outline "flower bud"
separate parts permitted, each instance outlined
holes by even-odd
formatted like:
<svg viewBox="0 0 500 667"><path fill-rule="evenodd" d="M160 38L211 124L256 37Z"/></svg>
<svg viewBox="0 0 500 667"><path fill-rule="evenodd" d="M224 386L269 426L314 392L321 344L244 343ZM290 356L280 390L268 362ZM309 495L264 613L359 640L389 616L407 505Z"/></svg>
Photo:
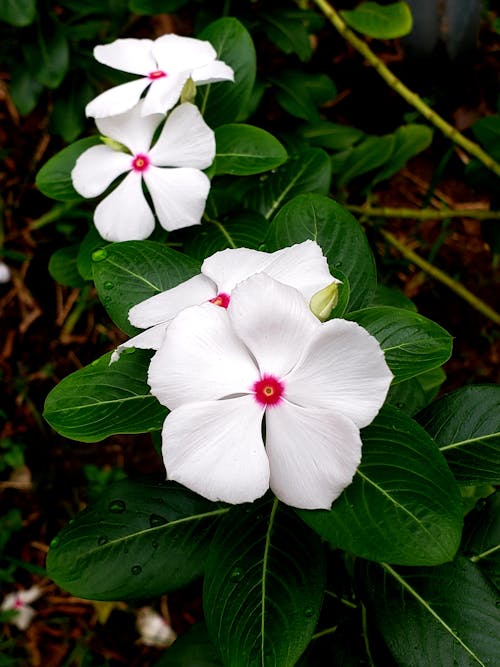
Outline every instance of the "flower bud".
<svg viewBox="0 0 500 667"><path fill-rule="evenodd" d="M195 98L196 94L196 85L191 77L186 81L182 90L180 100L181 104L184 103L194 103Z"/></svg>
<svg viewBox="0 0 500 667"><path fill-rule="evenodd" d="M128 153L131 151L123 144L109 137L100 134L101 141L113 150Z"/></svg>
<svg viewBox="0 0 500 667"><path fill-rule="evenodd" d="M337 304L338 302L338 282L333 282L313 295L309 305L312 312L319 320L323 322L327 320L330 314Z"/></svg>

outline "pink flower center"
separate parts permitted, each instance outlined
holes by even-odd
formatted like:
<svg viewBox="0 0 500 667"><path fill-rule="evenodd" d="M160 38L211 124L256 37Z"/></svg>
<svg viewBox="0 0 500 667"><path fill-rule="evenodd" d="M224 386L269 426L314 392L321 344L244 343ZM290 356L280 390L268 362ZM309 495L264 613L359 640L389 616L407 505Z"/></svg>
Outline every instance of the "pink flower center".
<svg viewBox="0 0 500 667"><path fill-rule="evenodd" d="M13 608L17 610L18 610L24 607L24 604L20 597L16 597L14 603Z"/></svg>
<svg viewBox="0 0 500 667"><path fill-rule="evenodd" d="M155 70L157 71L153 71L148 74L148 78L152 80L156 80L165 77L169 76L168 75L167 73L161 70Z"/></svg>
<svg viewBox="0 0 500 667"><path fill-rule="evenodd" d="M273 406L281 402L285 389L283 383L275 377L271 375L264 375L262 378L254 383L252 390L258 403L264 406Z"/></svg>
<svg viewBox="0 0 500 667"><path fill-rule="evenodd" d="M146 171L150 164L150 160L147 154L137 154L134 158L132 162L132 167L134 171L138 172L142 172Z"/></svg>
<svg viewBox="0 0 500 667"><path fill-rule="evenodd" d="M227 308L229 304L230 300L230 296L226 293L219 293L217 296L209 300L212 303L218 306L225 308Z"/></svg>

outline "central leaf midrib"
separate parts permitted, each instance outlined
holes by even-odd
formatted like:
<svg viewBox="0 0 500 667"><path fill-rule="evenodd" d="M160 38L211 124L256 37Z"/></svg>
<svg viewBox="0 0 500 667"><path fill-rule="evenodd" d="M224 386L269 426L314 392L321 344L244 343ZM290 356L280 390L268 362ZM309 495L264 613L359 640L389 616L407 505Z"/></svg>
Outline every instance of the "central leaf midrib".
<svg viewBox="0 0 500 667"><path fill-rule="evenodd" d="M275 497L269 518L269 522L266 534L262 564L262 575L261 596L261 600L260 604L261 608L261 663L264 667L265 647L265 607L266 585L267 572L268 566L270 545L271 541L271 535L274 523L275 517L279 502Z"/></svg>

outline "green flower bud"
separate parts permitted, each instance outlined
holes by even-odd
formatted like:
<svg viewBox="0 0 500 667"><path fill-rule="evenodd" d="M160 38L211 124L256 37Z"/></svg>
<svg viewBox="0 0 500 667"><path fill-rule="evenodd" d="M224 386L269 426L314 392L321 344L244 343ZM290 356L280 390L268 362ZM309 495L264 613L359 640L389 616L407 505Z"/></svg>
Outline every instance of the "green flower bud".
<svg viewBox="0 0 500 667"><path fill-rule="evenodd" d="M122 152L130 154L130 150L123 144L109 137L100 134L101 141L113 150Z"/></svg>
<svg viewBox="0 0 500 667"><path fill-rule="evenodd" d="M181 94L180 103L194 103L195 98L196 94L196 85L192 78L188 78L182 90Z"/></svg>
<svg viewBox="0 0 500 667"><path fill-rule="evenodd" d="M338 282L333 282L313 295L310 301L310 309L315 316L322 322L326 321L338 302Z"/></svg>

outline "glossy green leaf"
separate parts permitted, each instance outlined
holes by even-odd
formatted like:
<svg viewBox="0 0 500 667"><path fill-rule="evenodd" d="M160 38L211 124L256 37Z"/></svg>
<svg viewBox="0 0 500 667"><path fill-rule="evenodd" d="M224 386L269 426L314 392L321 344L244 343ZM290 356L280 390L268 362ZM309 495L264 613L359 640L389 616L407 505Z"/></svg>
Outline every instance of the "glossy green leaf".
<svg viewBox="0 0 500 667"><path fill-rule="evenodd" d="M354 9L349 11L346 10L339 12L348 25L363 34L372 37L382 39L391 39L405 36L411 32L412 26L412 15L409 7L406 2L396 2L386 5L382 5L376 2L363 2Z"/></svg>
<svg viewBox="0 0 500 667"><path fill-rule="evenodd" d="M32 111L37 104L44 87L37 81L34 78L23 61L23 64L13 65L11 73L11 79L9 83L9 92L13 101L15 106L21 115L26 115Z"/></svg>
<svg viewBox="0 0 500 667"><path fill-rule="evenodd" d="M440 366L449 359L452 349L452 337L442 328L434 322L415 312L386 306L368 308L348 314L347 318L358 323L376 338L384 351L386 361L394 375L393 384L421 374Z"/></svg>
<svg viewBox="0 0 500 667"><path fill-rule="evenodd" d="M325 121L321 121L311 125L306 126L300 129L300 135L313 146L318 146L322 148L337 151L345 150L350 148L362 138L366 135L359 129L340 124Z"/></svg>
<svg viewBox="0 0 500 667"><path fill-rule="evenodd" d="M36 185L43 194L54 199L62 201L69 201L78 200L83 201L83 197L77 193L73 186L71 178L71 172L76 163L77 158L87 149L100 143L100 139L96 136L92 136L79 140L66 147L51 158L44 164L37 174L36 179Z"/></svg>
<svg viewBox="0 0 500 667"><path fill-rule="evenodd" d="M46 398L43 416L58 433L68 438L85 442L97 442L110 435L141 433L161 429L168 410L152 396L147 381L147 373L152 352L132 349L132 353L125 349L118 361L110 365L111 352L106 354L87 366L72 373L56 385Z"/></svg>
<svg viewBox="0 0 500 667"><path fill-rule="evenodd" d="M389 160L395 146L395 136L393 134L382 136L367 136L363 141L347 152L344 157L343 153L339 154L332 159L332 164L334 173L339 174L336 180L338 185L345 185L355 178L372 171L384 164Z"/></svg>
<svg viewBox="0 0 500 667"><path fill-rule="evenodd" d="M424 391L416 378L411 378L404 381L392 385L389 390L386 403L402 411L412 417L427 404L426 396Z"/></svg>
<svg viewBox="0 0 500 667"><path fill-rule="evenodd" d="M107 245L105 249L99 250L93 255L93 272L95 284L101 301L115 324L128 334L133 335L139 331L128 322L128 312L132 306L154 295L171 288L199 273L199 263L187 256L173 250L162 244L152 241L130 241Z"/></svg>
<svg viewBox="0 0 500 667"><path fill-rule="evenodd" d="M371 425L361 431L363 445L362 460L353 480L329 511L298 511L301 517L325 539L334 546L367 559L407 565L436 565L452 559L459 545L462 526L462 513L459 489L435 443L419 425L403 413L389 407L384 407Z"/></svg>
<svg viewBox="0 0 500 667"><path fill-rule="evenodd" d="M197 104L206 122L213 128L223 124L230 123L237 119L241 110L245 108L248 102L254 86L256 71L256 59L255 50L251 36L243 25L236 18L221 18L207 26L197 38L211 42L216 51L218 58L234 69L234 82L222 82L200 86L197 95Z"/></svg>
<svg viewBox="0 0 500 667"><path fill-rule="evenodd" d="M500 644L499 640L500 614L497 595L474 564L460 556L454 562L432 568L393 568L385 564L361 564L360 575L361 592L368 607L368 617L375 621L381 632L398 665L417 665L421 667L436 667L440 665L453 665L459 667L491 667L500 664Z"/></svg>
<svg viewBox="0 0 500 667"><path fill-rule="evenodd" d="M349 279L350 295L349 309L358 308L371 303L376 287L376 272L374 259L362 228L354 217L340 205L327 197L315 194L304 194L296 197L287 203L273 219L266 242L266 248L272 251L311 239L317 241L326 257L331 268L341 270Z"/></svg>
<svg viewBox="0 0 500 667"><path fill-rule="evenodd" d="M217 127L215 131L216 148L215 174L248 175L260 173L277 167L285 162L288 156L284 147L273 135L260 128L243 124L230 124Z"/></svg>
<svg viewBox="0 0 500 667"><path fill-rule="evenodd" d="M87 233L81 243L77 258L77 267L80 274L85 280L93 280L93 263L92 256L95 251L102 249L108 245L108 242L101 238L94 225L91 225Z"/></svg>
<svg viewBox="0 0 500 667"><path fill-rule="evenodd" d="M464 552L471 555L471 559L496 587L500 593L500 490L479 502L475 510L467 517L465 529L466 538L463 546Z"/></svg>
<svg viewBox="0 0 500 667"><path fill-rule="evenodd" d="M259 17L261 25L269 40L275 44L280 50L287 54L295 53L303 63L311 59L312 49L308 31L301 16L301 12L288 11L283 8L260 12Z"/></svg>
<svg viewBox="0 0 500 667"><path fill-rule="evenodd" d="M336 87L332 80L325 74L307 74L298 70L285 70L271 77L268 80L276 86L274 96L277 102L290 114L313 123L319 122L320 118L318 107L335 97L337 93Z"/></svg>
<svg viewBox="0 0 500 667"><path fill-rule="evenodd" d="M397 129L394 134L394 144L392 152L387 161L373 179L373 184L377 183L389 178L403 168L409 159L428 148L432 141L433 135L432 129L425 125L419 124L408 124Z"/></svg>
<svg viewBox="0 0 500 667"><path fill-rule="evenodd" d="M49 261L48 269L50 274L56 281L62 285L73 287L81 287L86 282L79 272L77 266L77 258L80 247L80 243L68 247L61 248L53 253Z"/></svg>
<svg viewBox="0 0 500 667"><path fill-rule="evenodd" d="M48 574L60 587L76 596L96 600L114 600L157 596L182 587L200 576L203 572L211 537L216 522L226 510L174 483L142 482L123 480L108 487L96 502L78 514L51 543L47 561Z"/></svg>
<svg viewBox="0 0 500 667"><path fill-rule="evenodd" d="M75 72L73 77L68 77L69 81L64 83L62 87L58 91L56 99L50 116L49 129L50 133L60 135L66 143L74 142L84 130L86 125L86 121L84 109L86 105L95 95L95 91L88 81L82 80L80 74Z"/></svg>
<svg viewBox="0 0 500 667"><path fill-rule="evenodd" d="M189 0L129 0L128 4L130 11L140 15L152 15L165 13L176 12L187 4Z"/></svg>
<svg viewBox="0 0 500 667"><path fill-rule="evenodd" d="M69 70L69 44L63 26L53 13L47 14L46 10L41 14L42 24L41 29L36 31L35 39L23 42L23 52L31 73L38 82L51 89L57 89Z"/></svg>
<svg viewBox="0 0 500 667"><path fill-rule="evenodd" d="M467 485L482 484L500 484L500 385L469 385L444 396L420 413L417 419L436 441L459 483Z"/></svg>
<svg viewBox="0 0 500 667"><path fill-rule="evenodd" d="M414 312L418 311L416 305L398 289L379 284L376 291L374 298L370 306L391 306L402 309L406 309Z"/></svg>
<svg viewBox="0 0 500 667"><path fill-rule="evenodd" d="M174 644L170 647L168 651L164 651L159 660L155 662L153 667L223 667L221 660L215 647L211 641L205 624L201 622L194 624L187 632L177 638Z"/></svg>
<svg viewBox="0 0 500 667"><path fill-rule="evenodd" d="M21 27L29 25L34 21L36 14L36 0L0 0L0 20L17 27Z"/></svg>
<svg viewBox="0 0 500 667"><path fill-rule="evenodd" d="M303 524L291 509L271 498L267 497L250 505L237 506L221 521L211 546L205 574L204 597L205 616L209 632L222 657L225 667L255 667L263 665L293 665L310 641L320 612L325 581L325 570L322 545L318 537Z"/></svg>

